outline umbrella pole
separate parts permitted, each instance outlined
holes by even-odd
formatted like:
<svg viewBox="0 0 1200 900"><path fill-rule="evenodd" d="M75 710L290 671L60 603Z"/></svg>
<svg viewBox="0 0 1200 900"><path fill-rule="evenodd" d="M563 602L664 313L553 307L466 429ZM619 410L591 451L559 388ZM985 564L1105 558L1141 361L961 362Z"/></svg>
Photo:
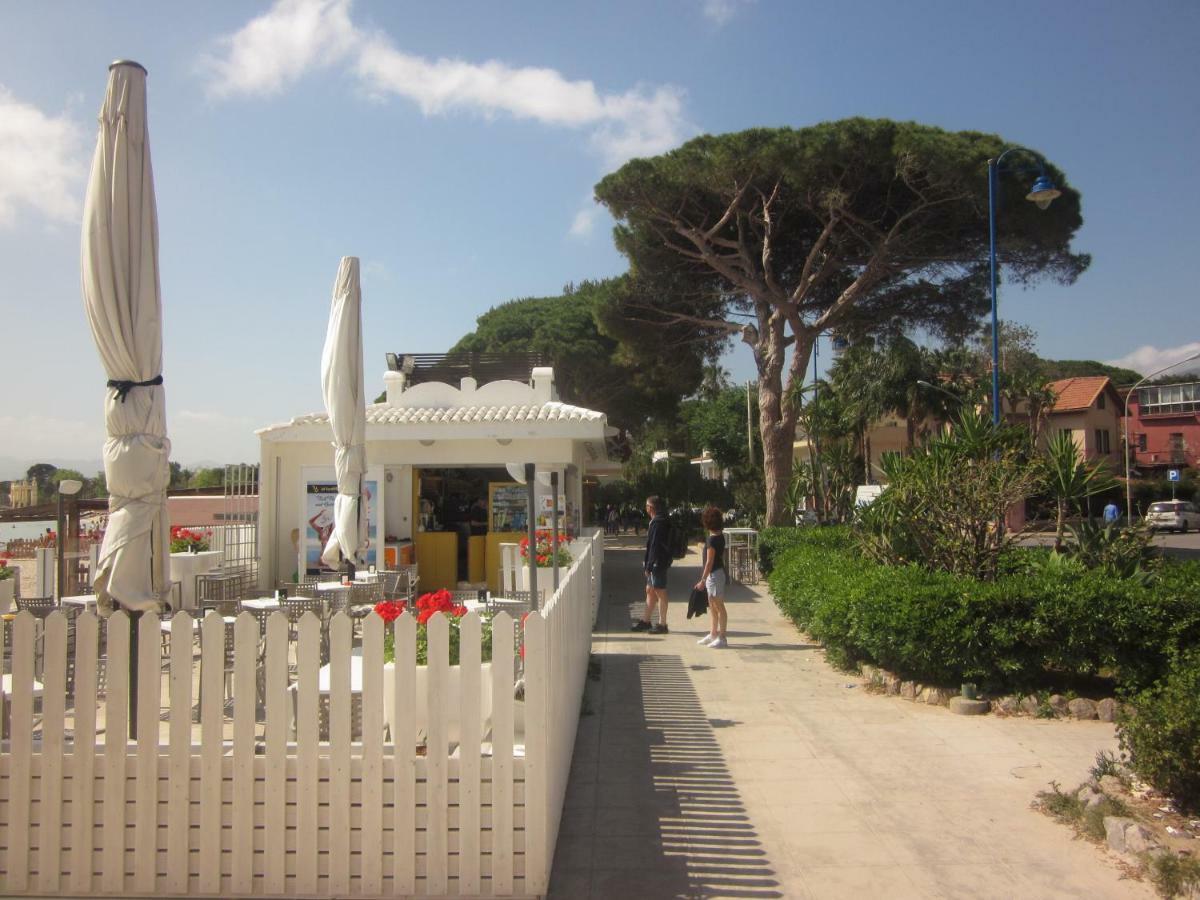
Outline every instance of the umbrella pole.
<svg viewBox="0 0 1200 900"><path fill-rule="evenodd" d="M137 698L138 692L138 643L142 611L133 611L129 613L130 629L129 677L128 706L129 738L133 740L137 740L138 734Z"/></svg>

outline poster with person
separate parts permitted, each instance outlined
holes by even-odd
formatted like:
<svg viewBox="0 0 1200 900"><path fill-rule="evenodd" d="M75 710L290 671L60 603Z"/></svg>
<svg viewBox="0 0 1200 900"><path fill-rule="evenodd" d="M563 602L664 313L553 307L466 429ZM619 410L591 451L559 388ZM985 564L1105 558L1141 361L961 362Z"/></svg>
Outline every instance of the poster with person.
<svg viewBox="0 0 1200 900"><path fill-rule="evenodd" d="M302 540L303 571L310 575L317 575L326 568L321 561L321 554L333 531L335 500L338 492L333 467L305 470L304 485ZM382 507L380 488L381 478L379 473L371 471L363 481L363 502L367 504L367 549L364 555L364 566L379 566L381 558L379 554L380 514Z"/></svg>

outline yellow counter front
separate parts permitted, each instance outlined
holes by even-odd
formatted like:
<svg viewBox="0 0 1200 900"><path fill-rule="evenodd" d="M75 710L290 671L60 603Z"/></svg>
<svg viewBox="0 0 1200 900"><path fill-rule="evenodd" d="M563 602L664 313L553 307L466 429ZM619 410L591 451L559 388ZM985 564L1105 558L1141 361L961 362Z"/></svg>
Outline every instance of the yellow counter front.
<svg viewBox="0 0 1200 900"><path fill-rule="evenodd" d="M454 590L457 586L458 536L456 532L418 532L415 536L416 559L419 569L419 589L421 593L442 589Z"/></svg>

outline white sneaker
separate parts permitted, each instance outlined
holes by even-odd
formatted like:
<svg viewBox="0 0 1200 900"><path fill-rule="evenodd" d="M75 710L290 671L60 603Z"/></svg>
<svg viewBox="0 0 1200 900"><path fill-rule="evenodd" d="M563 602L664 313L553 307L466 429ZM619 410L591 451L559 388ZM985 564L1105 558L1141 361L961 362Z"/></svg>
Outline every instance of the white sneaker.
<svg viewBox="0 0 1200 900"><path fill-rule="evenodd" d="M704 646L708 646L714 641L718 638L710 633L704 636L697 641L697 644Z"/></svg>
<svg viewBox="0 0 1200 900"><path fill-rule="evenodd" d="M718 637L706 645L713 649L719 649L726 648L728 645L725 637Z"/></svg>

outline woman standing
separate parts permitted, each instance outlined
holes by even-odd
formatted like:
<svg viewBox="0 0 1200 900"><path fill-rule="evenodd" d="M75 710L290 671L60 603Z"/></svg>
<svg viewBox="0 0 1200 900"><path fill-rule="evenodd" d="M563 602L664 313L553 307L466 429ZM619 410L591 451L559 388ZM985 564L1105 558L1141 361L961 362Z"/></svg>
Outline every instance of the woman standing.
<svg viewBox="0 0 1200 900"><path fill-rule="evenodd" d="M707 590L711 625L709 634L701 638L698 643L715 649L726 648L727 613L724 598L725 577L724 563L725 539L723 535L723 517L721 511L710 504L704 510L701 518L703 526L709 533L705 540L704 557L704 567L700 578L694 588Z"/></svg>

